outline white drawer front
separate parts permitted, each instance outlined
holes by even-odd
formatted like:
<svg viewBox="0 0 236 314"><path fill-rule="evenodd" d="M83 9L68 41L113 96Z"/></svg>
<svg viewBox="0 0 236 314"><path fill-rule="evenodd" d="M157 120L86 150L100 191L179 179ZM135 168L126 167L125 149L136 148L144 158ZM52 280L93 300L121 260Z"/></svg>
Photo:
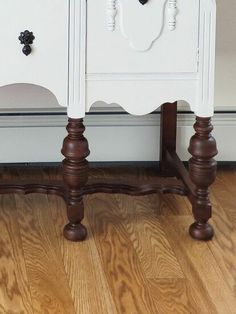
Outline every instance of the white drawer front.
<svg viewBox="0 0 236 314"><path fill-rule="evenodd" d="M68 26L69 0L6 0L0 0L0 36L1 40L0 55L0 67L1 71L0 78L0 86L16 83L29 83L43 86L53 92L61 105L67 105L68 81ZM24 45L21 44L18 38L21 32L26 30L32 31L35 37L32 47L32 53L27 56L23 54L22 49Z"/></svg>
<svg viewBox="0 0 236 314"><path fill-rule="evenodd" d="M139 0L100 0L98 1L88 0L88 13L87 72L90 73L147 73L196 72L198 60L198 34L199 0L148 0L146 4L142 5Z"/></svg>

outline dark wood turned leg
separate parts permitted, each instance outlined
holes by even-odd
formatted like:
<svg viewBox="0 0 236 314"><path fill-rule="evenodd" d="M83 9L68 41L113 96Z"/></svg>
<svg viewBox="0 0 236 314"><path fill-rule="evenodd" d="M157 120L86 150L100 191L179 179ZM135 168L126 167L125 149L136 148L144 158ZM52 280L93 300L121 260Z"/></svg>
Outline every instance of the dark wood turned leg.
<svg viewBox="0 0 236 314"><path fill-rule="evenodd" d="M193 213L196 221L190 226L189 232L192 237L199 240L208 240L212 238L214 234L213 228L207 222L211 215L211 211L212 207L209 198L208 187L214 182L216 175L216 170L217 166L216 162L213 158L217 153L216 142L210 133L213 129L211 122L211 118L206 118L196 117L196 121L194 128L196 132L190 141L189 151L192 157L189 161L189 172L191 180L196 186L196 194L192 201Z"/></svg>
<svg viewBox="0 0 236 314"><path fill-rule="evenodd" d="M167 160L167 150L170 151L176 151L176 137L177 115L177 102L173 102L175 103L166 103L162 105L161 110L161 116L160 121L161 119L160 128L160 170L162 174L168 176L175 175L173 169L171 169L169 164Z"/></svg>
<svg viewBox="0 0 236 314"><path fill-rule="evenodd" d="M85 239L87 235L87 230L81 223L84 216L84 210L82 190L86 183L88 178L88 163L86 158L89 154L88 143L86 139L83 135L85 128L83 124L83 119L72 119L70 118L67 126L68 136L64 139L62 153L66 157L63 161L63 177L67 192L67 211L69 222L64 228L64 234L65 238L71 241L81 241Z"/></svg>

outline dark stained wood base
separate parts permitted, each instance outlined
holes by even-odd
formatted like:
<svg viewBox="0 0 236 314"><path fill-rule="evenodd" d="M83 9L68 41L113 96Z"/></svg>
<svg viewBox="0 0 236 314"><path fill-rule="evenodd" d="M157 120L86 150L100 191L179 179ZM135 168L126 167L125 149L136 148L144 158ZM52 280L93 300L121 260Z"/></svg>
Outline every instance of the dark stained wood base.
<svg viewBox="0 0 236 314"><path fill-rule="evenodd" d="M176 153L176 137L177 103L168 103L163 105L161 123L161 176L152 178L146 182L137 182L136 178L133 180L111 180L97 179L89 178L89 168L86 158L89 154L88 143L83 134L85 129L82 119L70 119L67 128L68 134L63 143L62 153L65 157L63 164L63 182L59 181L55 182L12 182L0 183L0 194L13 193L24 193L22 194L35 193L54 194L61 197L65 200L67 207L67 214L69 222L64 228L64 234L65 238L71 241L81 241L85 239L87 235L87 231L85 226L81 222L84 216L83 196L96 193L120 193L129 195L138 196L160 192L163 193L172 193L187 196L192 205L195 222L190 226L189 231L190 235L195 239L200 240L210 240L214 234L213 228L207 223L211 215L211 204L209 198L208 188L214 181L216 174L216 163L213 158L217 153L216 144L214 139L211 135L212 127L210 118L203 118L197 117L194 127L196 132L194 136L191 138L189 150L192 156L189 162L189 171L186 169ZM170 178L165 176L170 174Z"/></svg>
<svg viewBox="0 0 236 314"><path fill-rule="evenodd" d="M137 180L122 180L122 182L104 179L89 179L87 184L80 191L82 196L97 193L120 194L124 194L134 196L141 196L149 194L153 194L159 192L164 193L162 194L171 193L181 195L188 195L188 190L182 182L181 180L175 178L157 177L154 179L149 180L145 183L138 183ZM63 198L67 203L67 191L65 186L63 182L59 181L49 182L47 181L39 183L32 182L26 181L28 182L12 182L0 184L0 194L6 194L15 193L24 194L37 193L53 195L57 195Z"/></svg>
<svg viewBox="0 0 236 314"><path fill-rule="evenodd" d="M85 226L80 223L79 224L75 224L69 223L64 227L63 234L66 239L70 241L76 242L85 240L87 236L87 230Z"/></svg>
<svg viewBox="0 0 236 314"><path fill-rule="evenodd" d="M218 152L215 139L212 137L211 133L213 129L211 122L211 118L206 118L196 117L196 121L194 125L195 132L190 141L189 151L192 156L189 161L189 176L191 181L195 184L194 197L192 200L193 213L196 223L190 227L190 235L197 240L208 240L212 238L214 234L213 229L207 222L210 218L212 213L212 206L210 201L208 188L214 181L216 177L217 164L214 158Z"/></svg>
<svg viewBox="0 0 236 314"><path fill-rule="evenodd" d="M161 111L160 136L160 170L163 175L171 176L175 176L176 175L175 168L171 167L168 161L168 155L167 157L168 152L176 152L176 146L177 112L177 102L173 103L167 103L161 107Z"/></svg>
<svg viewBox="0 0 236 314"><path fill-rule="evenodd" d="M75 241L81 241L85 239L87 234L86 228L81 223L84 217L83 193L83 189L87 182L89 173L88 164L86 158L89 154L88 142L84 135L85 128L83 124L83 119L69 119L67 127L68 134L63 143L62 153L65 157L62 164L63 166L63 179L65 186L67 213L69 224L64 227L64 235L68 240Z"/></svg>
<svg viewBox="0 0 236 314"><path fill-rule="evenodd" d="M207 241L212 239L214 235L214 231L212 226L208 223L194 222L189 228L189 233L194 239L199 240Z"/></svg>

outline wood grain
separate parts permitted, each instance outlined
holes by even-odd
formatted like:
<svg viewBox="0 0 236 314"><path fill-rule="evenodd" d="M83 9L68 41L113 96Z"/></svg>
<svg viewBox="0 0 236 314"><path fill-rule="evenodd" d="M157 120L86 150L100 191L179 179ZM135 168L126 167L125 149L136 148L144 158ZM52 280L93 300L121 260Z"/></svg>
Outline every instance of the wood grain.
<svg viewBox="0 0 236 314"><path fill-rule="evenodd" d="M224 208L227 215L232 222L235 227L236 221L235 200L234 194L235 196L236 192L236 170L232 171L225 170L223 171L221 170L217 176L217 178L212 190L216 198L216 202L222 204L223 204L223 208Z"/></svg>
<svg viewBox="0 0 236 314"><path fill-rule="evenodd" d="M117 309L118 313L158 313L158 309L154 308L152 300L147 292L145 288L146 284L146 279L143 273L138 257L132 247L132 243L129 239L129 235L124 225L123 219L117 211L115 196L110 195L105 199L100 195L89 197L87 204L87 214L100 256L103 267L106 271L105 275L109 284ZM96 211L92 209L96 206Z"/></svg>
<svg viewBox="0 0 236 314"><path fill-rule="evenodd" d="M216 236L215 241L209 243L209 247L217 262L219 266L224 277L226 283L228 287L228 299L232 306L235 306L236 294L236 265L235 261L236 251L236 229L235 227L236 221L234 217L235 213L235 205L234 196L236 195L236 191L231 172L228 176L224 173L220 172L219 176L216 181L216 182L211 191L212 193L211 199L214 207L213 218L214 225L216 232Z"/></svg>
<svg viewBox="0 0 236 314"><path fill-rule="evenodd" d="M18 216L19 227L27 273L29 278L32 303L34 313L75 313L73 301L71 296L67 279L62 259L60 256L60 250L54 227L47 197L44 195L33 194L26 196L16 195L15 197ZM15 169L14 176L11 171L10 177L29 179L35 177L39 180L43 178L49 179L47 173L42 169L34 168L31 172L28 168ZM63 289L59 288L63 285Z"/></svg>
<svg viewBox="0 0 236 314"><path fill-rule="evenodd" d="M194 298L191 287L190 281L183 279L177 278L179 279L173 279L167 278L169 279L148 279L148 290L153 299L158 309L159 313L166 314L166 313L171 314L185 314L183 313L190 314L188 313L195 314L203 313L203 312L199 305Z"/></svg>
<svg viewBox="0 0 236 314"><path fill-rule="evenodd" d="M184 276L180 266L172 249L166 237L163 229L158 218L153 210L150 206L150 202L148 201L148 197L140 198L142 197L137 198L125 197L121 195L116 195L115 197L117 205L117 211L123 222L128 233L133 246L139 259L146 278L183 278ZM163 199L162 198L159 194L159 199Z"/></svg>
<svg viewBox="0 0 236 314"><path fill-rule="evenodd" d="M176 216L183 215L191 215L192 213L192 207L187 197L183 197L178 195L171 194L167 194L163 199L163 207L162 205L159 209L159 214L166 216L169 215L178 215Z"/></svg>
<svg viewBox="0 0 236 314"><path fill-rule="evenodd" d="M0 313L10 313L14 314L23 313L33 313L32 306L32 302L24 257L18 223L18 220L14 197L8 196L2 196L0 200L0 231L1 229L0 238Z"/></svg>
<svg viewBox="0 0 236 314"><path fill-rule="evenodd" d="M101 313L108 314L112 313L116 314L116 308L107 283L105 275L105 272L101 266L101 262L95 242L92 236L90 228L86 217L84 221L87 227L88 235L87 240L79 244L67 241L61 235L61 231L67 219L66 215L64 202L59 198L51 196L49 199L50 206L51 204L53 221L56 231L58 240L60 244L61 253L71 292L72 297L74 301L76 313Z"/></svg>
<svg viewBox="0 0 236 314"><path fill-rule="evenodd" d="M127 313L150 314L195 313L200 314L235 313L236 303L236 216L235 212L236 194L236 169L218 171L218 176L211 190L211 199L213 206L213 216L212 223L217 234L212 241L205 243L194 241L188 236L187 229L192 219L191 208L186 198L169 195L162 196L158 194L135 197L99 194L84 198L86 216L84 221L88 230L88 238L85 242L76 244L66 241L62 235L62 229L67 220L64 201L54 196L31 195L27 196L1 195L0 201L0 314L36 313L115 314ZM11 168L0 174L0 180L15 179L57 180L62 177L58 168L36 167ZM153 177L155 171L144 169L126 169L122 171L109 169L100 169L92 170L92 179L101 176L105 179L124 176L128 179L146 180Z"/></svg>
<svg viewBox="0 0 236 314"><path fill-rule="evenodd" d="M217 262L209 248L208 244L203 242L193 241L188 237L186 230L191 218L187 216L178 216L180 217L173 216L169 216L161 219L166 231L166 235L177 257L181 264L185 276L191 280L193 291L194 289L194 295L198 303L201 304L201 309L203 309L208 313L234 313L236 303L232 307L231 299L227 285Z"/></svg>
<svg viewBox="0 0 236 314"><path fill-rule="evenodd" d="M46 196L40 195L33 195L25 197L16 196L16 202L19 215L19 222L22 244L27 271L29 279L34 313L60 313L71 314L75 313L74 306L69 287L65 271L58 244L56 240L55 231Z"/></svg>

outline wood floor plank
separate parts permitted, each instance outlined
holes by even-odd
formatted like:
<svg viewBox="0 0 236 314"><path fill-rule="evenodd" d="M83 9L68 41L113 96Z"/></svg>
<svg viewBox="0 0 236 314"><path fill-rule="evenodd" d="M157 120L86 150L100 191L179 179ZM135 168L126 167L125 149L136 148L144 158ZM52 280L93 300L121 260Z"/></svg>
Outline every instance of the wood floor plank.
<svg viewBox="0 0 236 314"><path fill-rule="evenodd" d="M156 214L159 215L165 216L172 215L191 215L192 213L192 208L187 198L179 195L169 194L165 194L161 199L161 205L158 210L157 208ZM151 197L148 199L151 200Z"/></svg>
<svg viewBox="0 0 236 314"><path fill-rule="evenodd" d="M122 217L123 221L139 260L146 278L183 278L184 276L180 266L172 249L167 239L160 223L151 203L149 201L149 196L145 197L138 197L134 198L120 195L116 195L115 197L117 205L117 210L120 217ZM157 194L155 199L159 198L159 204L164 202L163 200L163 196Z"/></svg>
<svg viewBox="0 0 236 314"><path fill-rule="evenodd" d="M21 313L33 313L29 284L25 264L24 257L19 229L17 218L17 213L14 198L11 194L6 196L1 196L0 201L0 274L0 313L18 314Z"/></svg>
<svg viewBox="0 0 236 314"><path fill-rule="evenodd" d="M86 196L85 201L86 216L84 221L88 229L88 239L82 243L72 243L65 240L62 235L63 226L67 222L65 205L59 198L52 196L48 197L34 194L29 196L0 196L0 314L42 313L97 314L112 314L129 313L148 314L195 313L199 314L236 313L236 213L235 209L236 197L236 169L220 170L211 191L213 206L213 223L215 230L215 239L207 243L192 240L187 233L189 224L193 221L190 204L184 197L169 195L151 195L144 197L132 197L117 195L110 196L102 194ZM0 179L5 180L10 178L61 179L61 174L57 167L28 167L18 168L11 167L0 175ZM103 169L93 170L92 175L113 178L131 177L141 181L153 176L154 172L150 170L125 168L121 171L117 170Z"/></svg>
<svg viewBox="0 0 236 314"><path fill-rule="evenodd" d="M167 278L169 279L148 279L148 290L150 294L154 300L158 309L160 313L165 314L199 314L204 313L197 302L192 294L193 290L191 288L191 284L188 280L179 278L175 279Z"/></svg>
<svg viewBox="0 0 236 314"><path fill-rule="evenodd" d="M225 283L227 284L230 290L229 297L229 302L231 299L232 306L236 306L236 264L235 260L236 256L236 225L233 218L231 218L230 211L227 206L234 196L230 192L224 191L224 186L217 183L212 189L211 198L213 206L213 223L215 231L215 235L214 240L209 242L208 245L218 264L223 275ZM225 194L225 199L221 197ZM223 207L222 204L227 205Z"/></svg>
<svg viewBox="0 0 236 314"><path fill-rule="evenodd" d="M218 203L223 204L223 208L225 209L226 214L233 223L235 228L236 228L236 213L235 206L236 184L236 172L223 171L221 170L217 176L213 188L212 186L212 190L214 193Z"/></svg>
<svg viewBox="0 0 236 314"><path fill-rule="evenodd" d="M200 307L204 313L235 313L236 304L232 308L232 300L230 296L230 292L226 284L223 276L219 268L218 264L209 248L207 243L192 240L186 232L188 226L192 221L192 217L184 216L169 216L161 218L167 237L182 267L184 273L187 279L190 280L197 302L202 305Z"/></svg>
<svg viewBox="0 0 236 314"><path fill-rule="evenodd" d="M107 280L111 290L118 313L159 313L159 312L154 303L147 290L147 282L142 270L140 263L126 229L122 218L117 210L116 198L111 195L98 194L94 196L90 196L87 200L87 215L103 265Z"/></svg>
<svg viewBox="0 0 236 314"><path fill-rule="evenodd" d="M91 313L102 314L115 314L117 313L115 304L111 295L104 271L102 267L100 258L88 222L85 217L84 222L88 231L88 237L85 242L77 243L73 243L66 240L62 237L62 231L65 224L67 223L66 210L64 202L59 198L50 195L49 200L51 205L52 213L58 239L59 240L64 264L70 287L71 293L75 304L76 314L83 314ZM85 201L85 208L86 206L86 199Z"/></svg>
<svg viewBox="0 0 236 314"><path fill-rule="evenodd" d="M46 196L42 195L33 194L29 196L16 196L20 230L27 272L30 285L34 313L52 313L71 314L75 313L74 306L69 287L59 247L56 238L55 231Z"/></svg>
<svg viewBox="0 0 236 314"><path fill-rule="evenodd" d="M218 169L217 176L217 177L219 181L224 183L231 192L235 193L236 189L236 185L235 187L236 181L236 168L227 168L225 169ZM231 184L228 184L229 183Z"/></svg>

